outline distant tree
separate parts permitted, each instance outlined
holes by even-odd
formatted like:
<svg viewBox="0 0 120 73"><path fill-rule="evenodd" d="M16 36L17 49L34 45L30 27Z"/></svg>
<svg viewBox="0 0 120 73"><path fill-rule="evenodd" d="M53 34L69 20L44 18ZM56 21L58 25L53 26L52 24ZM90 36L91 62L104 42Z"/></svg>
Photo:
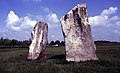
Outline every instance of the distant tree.
<svg viewBox="0 0 120 73"><path fill-rule="evenodd" d="M7 38L5 39L4 40L4 46L10 46L11 44L11 40Z"/></svg>
<svg viewBox="0 0 120 73"><path fill-rule="evenodd" d="M56 42L52 41L51 40L50 45L55 45L55 43Z"/></svg>
<svg viewBox="0 0 120 73"><path fill-rule="evenodd" d="M29 38L29 46L31 44L32 40L33 39Z"/></svg>
<svg viewBox="0 0 120 73"><path fill-rule="evenodd" d="M14 39L11 41L11 46L15 47L13 46L17 45L18 41Z"/></svg>
<svg viewBox="0 0 120 73"><path fill-rule="evenodd" d="M28 47L30 45L31 41L31 40L17 41L19 40L13 39L11 40L7 38L5 40L2 36L0 39L0 47L11 47L9 46L16 47L14 46L19 47Z"/></svg>
<svg viewBox="0 0 120 73"><path fill-rule="evenodd" d="M65 42L63 41L61 41L60 45L63 46L65 46Z"/></svg>
<svg viewBox="0 0 120 73"><path fill-rule="evenodd" d="M2 36L0 40L3 40L3 38Z"/></svg>
<svg viewBox="0 0 120 73"><path fill-rule="evenodd" d="M0 42L0 46L10 46L11 40L7 38L5 39L2 37L1 36Z"/></svg>
<svg viewBox="0 0 120 73"><path fill-rule="evenodd" d="M26 40L24 41L23 42L25 47L28 47L30 43L30 41Z"/></svg>
<svg viewBox="0 0 120 73"><path fill-rule="evenodd" d="M55 45L56 45L60 46L60 42L61 41L57 40L55 41Z"/></svg>
<svg viewBox="0 0 120 73"><path fill-rule="evenodd" d="M21 47L25 46L23 45L25 44L21 41L18 41L17 45Z"/></svg>
<svg viewBox="0 0 120 73"><path fill-rule="evenodd" d="M4 44L4 40L2 36L0 39L0 46L3 46Z"/></svg>

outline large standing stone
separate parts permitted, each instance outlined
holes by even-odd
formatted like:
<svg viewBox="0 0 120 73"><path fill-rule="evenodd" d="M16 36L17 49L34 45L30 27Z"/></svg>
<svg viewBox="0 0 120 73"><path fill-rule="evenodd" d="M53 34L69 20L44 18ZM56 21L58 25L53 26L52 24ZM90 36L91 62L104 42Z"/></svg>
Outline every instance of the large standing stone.
<svg viewBox="0 0 120 73"><path fill-rule="evenodd" d="M32 32L32 36L31 34L32 38L32 42L29 47L29 50L28 59L32 59L33 60L38 58L40 54L41 56L43 54L45 49L46 49L46 45L48 41L47 37L48 33L48 25L44 22L40 22L36 24Z"/></svg>
<svg viewBox="0 0 120 73"><path fill-rule="evenodd" d="M69 12L64 16L61 19L61 23L64 37L65 43L66 56L66 60L71 61L79 62L80 61L94 60L98 60L98 59L96 55L96 47L93 41L91 34L91 30L88 20L88 15L86 7L86 4L79 4L76 6Z"/></svg>

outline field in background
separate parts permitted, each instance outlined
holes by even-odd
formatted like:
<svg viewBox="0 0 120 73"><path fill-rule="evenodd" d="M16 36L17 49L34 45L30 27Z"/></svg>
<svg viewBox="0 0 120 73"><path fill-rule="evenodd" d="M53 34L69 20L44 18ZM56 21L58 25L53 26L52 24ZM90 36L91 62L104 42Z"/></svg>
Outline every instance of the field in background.
<svg viewBox="0 0 120 73"><path fill-rule="evenodd" d="M91 61L75 63L73 62L69 62L65 61L65 58L64 47L54 47L56 46L51 47L47 47L46 51L45 49L45 54L47 58L43 59L40 59L32 61L28 61L26 58L28 50L28 48L0 48L0 73L120 73L120 44L108 43L101 43L97 44L97 54L99 58L99 60L97 61Z"/></svg>

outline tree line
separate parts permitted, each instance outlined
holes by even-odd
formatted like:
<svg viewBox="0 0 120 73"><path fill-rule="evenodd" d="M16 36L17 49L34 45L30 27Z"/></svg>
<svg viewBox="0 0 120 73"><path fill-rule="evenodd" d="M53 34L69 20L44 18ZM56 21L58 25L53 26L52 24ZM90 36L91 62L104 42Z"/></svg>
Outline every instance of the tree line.
<svg viewBox="0 0 120 73"><path fill-rule="evenodd" d="M12 39L10 39L1 37L0 40L0 47L28 47L30 45L31 41L29 38L29 40L19 41L15 39L10 40ZM46 45L53 46L64 46L65 45L64 41L63 41L55 40L57 41L52 41Z"/></svg>
<svg viewBox="0 0 120 73"><path fill-rule="evenodd" d="M28 47L29 46L31 41L27 40L21 41L15 40L17 39L11 39L13 40L6 38L4 39L2 36L0 39L0 47Z"/></svg>
<svg viewBox="0 0 120 73"><path fill-rule="evenodd" d="M48 44L51 46L65 46L65 42L63 41L55 40L57 41L52 41Z"/></svg>
<svg viewBox="0 0 120 73"><path fill-rule="evenodd" d="M13 40L6 38L4 39L2 36L0 39L0 47L29 47L29 46L31 42L30 38L29 40L19 41L15 39L11 39ZM65 42L63 41L55 40L57 41L52 41L46 45L50 46L65 46ZM117 44L115 43L120 44L119 42L114 42L102 40L103 41L95 41L95 45L96 44L100 45L98 44L108 43L112 43Z"/></svg>

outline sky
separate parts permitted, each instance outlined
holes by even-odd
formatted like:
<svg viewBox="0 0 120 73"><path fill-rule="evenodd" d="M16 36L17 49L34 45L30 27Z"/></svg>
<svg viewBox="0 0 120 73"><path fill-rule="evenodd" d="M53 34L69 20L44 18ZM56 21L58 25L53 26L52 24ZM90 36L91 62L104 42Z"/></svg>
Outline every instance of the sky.
<svg viewBox="0 0 120 73"><path fill-rule="evenodd" d="M31 32L36 23L40 21L43 21L47 23L49 28L48 29L48 40L51 41L59 40L63 40L63 36L61 28L60 19L63 16L69 12L72 8L78 4L86 3L89 17L88 17L90 25L91 25L92 32L92 36L95 41L98 40L116 41L120 42L120 0L0 0L0 37L12 39L23 40L29 40L27 39L31 38Z"/></svg>

